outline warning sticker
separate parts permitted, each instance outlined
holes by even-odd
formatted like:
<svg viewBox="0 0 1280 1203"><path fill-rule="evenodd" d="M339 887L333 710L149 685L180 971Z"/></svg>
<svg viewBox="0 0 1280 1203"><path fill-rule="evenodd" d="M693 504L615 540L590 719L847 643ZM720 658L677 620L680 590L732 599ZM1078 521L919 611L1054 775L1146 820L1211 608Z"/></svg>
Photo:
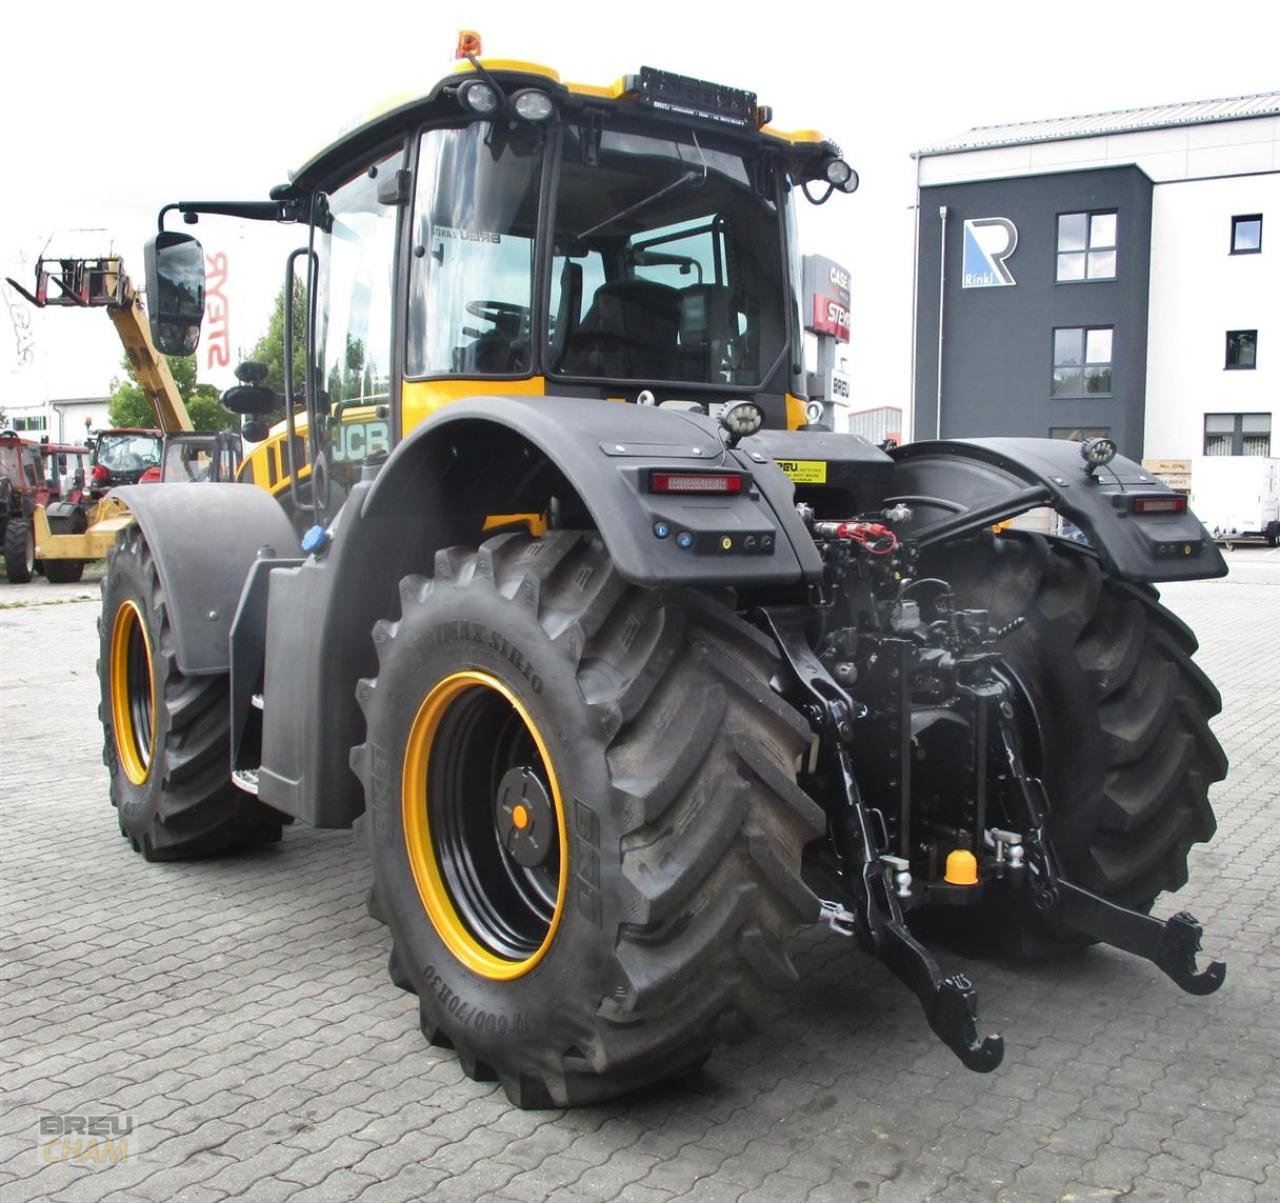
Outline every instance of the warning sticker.
<svg viewBox="0 0 1280 1203"><path fill-rule="evenodd" d="M825 484L827 480L827 469L828 465L826 461L794 460L778 459L776 462L779 467L795 484Z"/></svg>

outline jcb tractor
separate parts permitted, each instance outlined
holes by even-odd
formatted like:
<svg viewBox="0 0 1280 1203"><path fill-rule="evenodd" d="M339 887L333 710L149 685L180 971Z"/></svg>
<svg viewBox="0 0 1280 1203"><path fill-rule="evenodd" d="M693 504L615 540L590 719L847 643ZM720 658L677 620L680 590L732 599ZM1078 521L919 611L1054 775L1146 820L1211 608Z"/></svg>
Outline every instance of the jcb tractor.
<svg viewBox="0 0 1280 1203"><path fill-rule="evenodd" d="M159 348L189 354L200 336L203 254L197 241L167 224L221 215L297 224L300 242L281 268L306 283L307 320L286 331L285 365L301 342L306 379L292 381L281 471L311 466L301 547L286 509L262 488L220 483L117 490L136 520L117 540L104 584L100 666L106 766L122 832L148 860L178 859L277 840L289 821L341 829L361 818L373 866L369 909L391 929L391 980L417 995L424 1035L523 1108L591 1103L699 1065L719 1040L747 1031L769 992L796 979L787 944L800 925L824 924L884 962L915 994L935 1034L972 1070L995 1069L1003 1040L980 1031L969 978L943 975L920 933L950 929L998 951L1040 955L1102 941L1154 962L1184 990L1207 995L1224 981L1223 964L1196 965L1201 929L1191 916L1150 917L1153 899L1185 882L1189 848L1214 833L1208 791L1227 766L1209 726L1220 696L1192 661L1196 639L1157 599L1156 582L1222 576L1226 565L1185 502L1100 438L1078 444L1018 437L910 443L886 453L856 436L806 431L795 207L857 186L837 146L816 133L781 133L754 94L646 68L607 87L567 83L542 65L480 58L468 41L452 73L423 97L383 112L316 155L265 200L166 204L148 251L148 303ZM1025 533L1003 524L1039 506L1057 510L1088 543ZM251 416L279 404L251 363L224 403Z"/></svg>

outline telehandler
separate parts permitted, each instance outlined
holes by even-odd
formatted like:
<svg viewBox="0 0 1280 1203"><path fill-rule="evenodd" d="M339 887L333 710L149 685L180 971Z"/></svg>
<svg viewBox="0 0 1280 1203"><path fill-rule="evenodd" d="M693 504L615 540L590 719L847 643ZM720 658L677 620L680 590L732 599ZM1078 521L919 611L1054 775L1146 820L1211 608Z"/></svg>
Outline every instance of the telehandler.
<svg viewBox="0 0 1280 1203"><path fill-rule="evenodd" d="M133 521L128 509L108 495L119 485L172 480L235 480L242 453L240 436L223 431L196 431L168 364L154 343L142 302L118 255L88 258L40 257L36 263L34 292L9 277L6 282L35 307L106 308L137 379L156 416L159 428L115 428L98 430L90 437L91 467L85 484L85 499L96 503L86 507L78 497L75 514L64 504L37 503L27 519L33 544L30 554L42 564L50 581L79 581L87 562L105 557L120 531Z"/></svg>
<svg viewBox="0 0 1280 1203"><path fill-rule="evenodd" d="M645 68L606 87L572 84L540 64L484 58L468 34L453 71L424 96L383 111L310 159L265 200L166 204L148 251L148 303L159 348L190 353L200 335L203 251L165 221L220 215L298 224L299 244L282 266L306 284L306 328L286 329L285 365L302 341L304 417L288 409L277 476L310 466L310 488L289 498L308 526L300 545L287 509L263 489L224 484L118 489L136 521L117 540L104 584L100 667L105 756L121 831L148 860L177 859L277 840L288 821L347 828L362 816L373 868L369 908L391 928L391 980L419 997L422 1032L522 1108L589 1104L699 1065L719 1040L748 1030L769 990L795 980L787 942L801 925L824 924L884 962L915 994L934 1033L972 1070L995 1069L1003 1040L980 1031L969 978L943 974L918 933L947 925L994 949L1040 955L1100 940L1152 961L1185 990L1206 995L1223 983L1225 966L1195 964L1202 929L1190 915L1151 918L1152 900L1186 881L1188 850L1215 830L1207 792L1227 766L1209 726L1220 696L1193 662L1194 635L1158 601L1156 582L1222 576L1226 564L1184 502L1102 438L1078 444L1016 437L910 443L885 452L855 436L806 430L795 205L855 189L858 179L835 144L816 133L782 133L753 93ZM1084 533L1085 543L996 527L1036 507L1050 507ZM250 417L280 404L250 363L223 402Z"/></svg>

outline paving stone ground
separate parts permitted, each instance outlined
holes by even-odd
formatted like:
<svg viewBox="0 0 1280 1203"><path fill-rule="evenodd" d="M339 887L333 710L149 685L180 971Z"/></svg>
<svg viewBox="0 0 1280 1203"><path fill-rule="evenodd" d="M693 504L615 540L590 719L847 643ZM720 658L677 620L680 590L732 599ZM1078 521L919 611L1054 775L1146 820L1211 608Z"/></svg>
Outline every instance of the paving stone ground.
<svg viewBox="0 0 1280 1203"><path fill-rule="evenodd" d="M990 1076L971 1075L929 1035L913 999L879 966L833 935L807 934L799 941L802 978L760 1037L719 1054L693 1077L613 1104L568 1112L518 1112L495 1087L466 1080L451 1054L428 1047L418 1032L415 1002L386 979L387 934L364 913L367 855L353 834L290 828L281 844L248 856L148 866L120 839L107 797L96 714L96 587L0 587L0 1019L0 1194L4 1201L345 1201L588 1200L812 1203L856 1201L1280 1200L1280 796L1280 552L1237 550L1228 579L1168 587L1165 598L1201 635L1201 663L1224 691L1225 711L1215 727L1233 762L1230 779L1214 789L1219 836L1193 853L1189 886L1157 901L1157 914L1189 908L1207 925L1209 949L1231 965L1225 989L1207 1000L1185 996L1149 965L1105 948L1056 964L973 963L984 1023L1006 1035L1006 1063ZM83 1113L133 1117L126 1160L76 1165L38 1136L39 1117Z"/></svg>

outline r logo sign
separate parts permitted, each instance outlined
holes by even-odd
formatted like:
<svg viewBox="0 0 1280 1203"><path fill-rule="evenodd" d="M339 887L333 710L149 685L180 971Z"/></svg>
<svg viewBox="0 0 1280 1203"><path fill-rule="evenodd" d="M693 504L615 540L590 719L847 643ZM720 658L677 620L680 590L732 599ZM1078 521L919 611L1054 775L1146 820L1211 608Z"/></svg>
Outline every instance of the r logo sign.
<svg viewBox="0 0 1280 1203"><path fill-rule="evenodd" d="M1016 251L1018 240L1016 225L1005 217L965 220L964 225L962 289L1011 286L1017 284L1005 261Z"/></svg>

